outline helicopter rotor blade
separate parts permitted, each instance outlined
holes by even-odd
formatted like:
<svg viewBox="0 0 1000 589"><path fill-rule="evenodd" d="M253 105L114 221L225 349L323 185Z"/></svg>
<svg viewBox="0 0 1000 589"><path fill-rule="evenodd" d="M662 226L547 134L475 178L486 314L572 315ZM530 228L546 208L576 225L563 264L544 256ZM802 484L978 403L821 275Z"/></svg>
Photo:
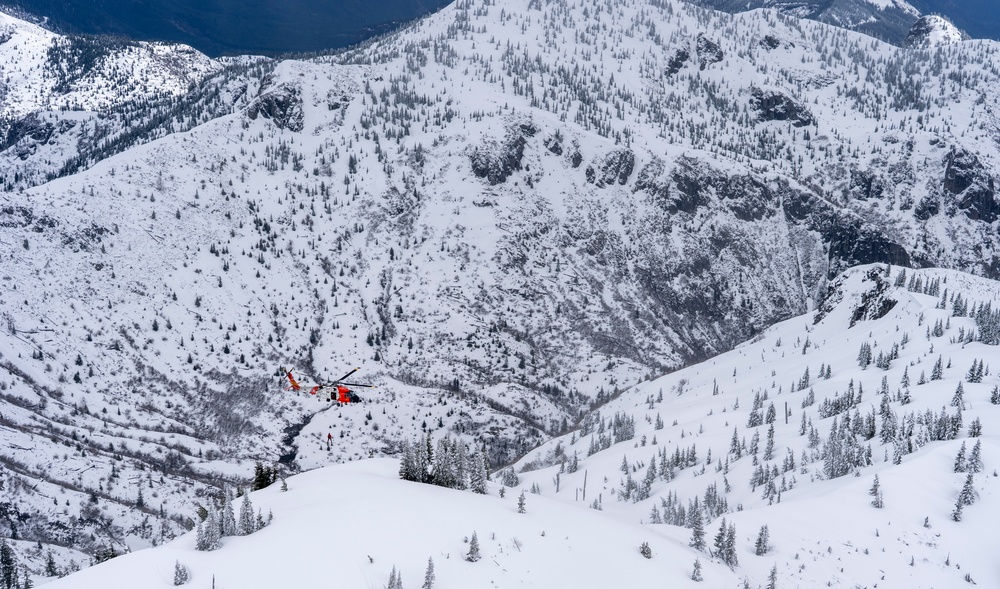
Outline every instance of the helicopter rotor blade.
<svg viewBox="0 0 1000 589"><path fill-rule="evenodd" d="M341 381L337 381L337 384L342 384L340 385L359 387L376 388L376 385L356 383L347 382Z"/></svg>
<svg viewBox="0 0 1000 589"><path fill-rule="evenodd" d="M341 382L343 381L352 375L356 372L360 370L360 368L355 368L344 375L339 379L333 382Z"/></svg>

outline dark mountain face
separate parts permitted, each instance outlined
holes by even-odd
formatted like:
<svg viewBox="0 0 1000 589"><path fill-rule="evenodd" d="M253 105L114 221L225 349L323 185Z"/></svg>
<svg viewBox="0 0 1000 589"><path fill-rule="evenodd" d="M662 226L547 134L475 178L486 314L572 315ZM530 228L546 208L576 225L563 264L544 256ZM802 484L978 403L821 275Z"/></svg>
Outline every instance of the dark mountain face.
<svg viewBox="0 0 1000 589"><path fill-rule="evenodd" d="M139 40L162 40L188 44L210 55L233 54L272 54L315 51L346 46L438 9L447 4L447 0L389 0L381 2L364 2L358 0L209 0L198 2L191 0L151 0L145 3L126 0L81 0L70 2L59 0L12 0L11 5L48 20L48 24L59 30L70 33L117 35Z"/></svg>
<svg viewBox="0 0 1000 589"><path fill-rule="evenodd" d="M1000 39L1000 5L994 0L913 0L909 3L925 14L937 14L945 16L959 28L974 38Z"/></svg>
<svg viewBox="0 0 1000 589"><path fill-rule="evenodd" d="M734 13L763 8L771 8L801 18L805 18L863 33L899 45L905 40L910 28L917 18L916 14L898 7L881 9L873 3L866 0L687 0L693 4L726 12ZM917 3L909 3L915 7Z"/></svg>

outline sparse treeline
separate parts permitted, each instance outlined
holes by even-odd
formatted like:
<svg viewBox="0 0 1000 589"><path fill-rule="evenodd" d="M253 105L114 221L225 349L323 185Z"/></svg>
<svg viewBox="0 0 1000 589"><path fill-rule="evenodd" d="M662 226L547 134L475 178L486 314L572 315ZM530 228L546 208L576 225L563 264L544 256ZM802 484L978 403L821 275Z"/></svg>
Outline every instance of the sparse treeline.
<svg viewBox="0 0 1000 589"><path fill-rule="evenodd" d="M579 434L581 438L587 435L591 436L588 452L588 457L617 443L633 439L635 435L635 422L634 417L618 411L609 422L605 417L601 416L600 411L595 411L585 417L580 427Z"/></svg>
<svg viewBox="0 0 1000 589"><path fill-rule="evenodd" d="M462 441L448 436L438 439L436 447L429 433L422 439L418 439L413 442L405 439L402 444L399 476L404 480L426 483L483 494L487 492L487 482L489 478L484 454L474 447L470 448Z"/></svg>
<svg viewBox="0 0 1000 589"><path fill-rule="evenodd" d="M196 538L196 549L203 551L215 550L221 547L221 538L227 536L248 535L268 525L271 519L270 513L266 519L259 510L255 513L248 493L243 494L238 516L234 512L232 495L227 491L220 507L213 505L199 508L199 516L200 520L197 525Z"/></svg>

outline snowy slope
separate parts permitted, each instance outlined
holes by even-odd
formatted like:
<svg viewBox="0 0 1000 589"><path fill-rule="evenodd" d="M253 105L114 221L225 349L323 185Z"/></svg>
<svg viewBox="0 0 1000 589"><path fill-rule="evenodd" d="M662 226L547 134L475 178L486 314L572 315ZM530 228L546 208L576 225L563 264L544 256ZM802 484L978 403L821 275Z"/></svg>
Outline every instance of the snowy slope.
<svg viewBox="0 0 1000 589"><path fill-rule="evenodd" d="M636 384L717 354L815 306L832 278L852 265L873 262L953 267L996 278L998 265L996 170L996 43L967 42L925 51L899 49L853 33L763 10L731 17L675 2L497 6L462 2L395 34L346 53L306 60L230 59L186 96L151 107L141 98L116 111L36 112L56 129L79 118L104 129L80 143L71 130L54 145L27 133L3 153L6 190L0 194L3 430L13 449L2 456L12 475L4 497L34 518L24 537L92 552L103 544L147 546L190 526L193 500L222 486L245 483L256 460L292 471L397 452L400 441L426 431L462 434L500 465L569 430L586 412ZM361 367L358 378L378 385L362 407L345 407L283 390L282 366L310 384ZM91 496L108 505L106 517L96 518ZM147 513L132 510L142 488Z"/></svg>
<svg viewBox="0 0 1000 589"><path fill-rule="evenodd" d="M5 122L38 110L106 110L140 98L151 100L158 94L178 95L187 91L189 84L197 82L220 66L189 47L156 43L113 42L83 37L62 37L31 23L0 13L0 60L5 78L0 88L0 122Z"/></svg>
<svg viewBox="0 0 1000 589"><path fill-rule="evenodd" d="M634 437L588 457L588 448L599 434L579 432L550 442L521 461L526 466L560 446L559 462L565 467L575 454L579 461L577 472L557 475L559 464L520 475L523 488L537 484L542 494L580 506L584 477L588 477L586 502L597 499L606 515L625 521L642 521L674 538L691 538L691 531L650 523L654 506L665 515L662 499L673 493L685 507L712 488L728 503L728 513L705 519L709 546L723 516L739 530L739 572L760 583L776 563L780 574L778 586L816 586L826 581L849 586L959 587L967 573L979 585L994 586L1000 582L993 557L994 528L991 516L998 500L997 457L1000 447L993 425L1000 414L995 347L968 339L977 329L973 319L953 316L954 306L936 297L892 286L901 270L893 269L891 278L882 278L883 268L852 269L832 290L826 315L810 314L775 325L753 341L706 362L636 387L600 409L601 422L620 414L635 418ZM832 478L825 471L832 424L850 415L857 424L857 414L876 416L877 436L859 445L871 448L871 464L848 468L846 475ZM952 272L930 270L906 273L927 282L938 280L945 298L963 300L970 306L998 303L1000 284ZM656 474L647 499L622 498L629 477L641 483L662 450L668 456L697 447L697 463L676 469L672 481ZM972 476L977 499L956 523L952 516L969 472L954 472L961 446L967 458L976 443L981 442L982 469ZM923 418L961 413L963 423L954 439L928 440L934 425ZM905 339L887 370L859 366L858 351L867 342L877 357ZM885 423L880 413L882 379L888 383L888 405L901 433L881 444ZM821 417L822 402L844 396L850 386L861 402L834 416ZM758 464L775 469L778 495L768 494L768 485L749 482ZM768 525L772 547L763 558L752 554L760 526ZM765 459L769 405L775 405L773 460ZM883 300L896 302L882 318L857 320L857 309L877 310ZM969 382L968 371L977 360L991 366L981 382ZM754 397L763 394L760 426L748 427ZM877 475L886 507L876 510L869 492ZM946 367L940 380L931 380L933 365L940 356ZM812 448L801 424L818 431L820 444ZM742 459L730 451L734 429L743 447ZM961 411L952 401L960 384L965 392ZM975 420L982 424L982 438L969 433ZM937 321L947 326L940 337L932 333ZM823 365L829 367L831 377L816 378ZM759 453L752 453L753 435L759 435ZM623 460L631 467L628 477L620 470ZM655 426L658 416L667 423L661 430ZM554 477L559 476L561 491L555 491Z"/></svg>
<svg viewBox="0 0 1000 589"><path fill-rule="evenodd" d="M921 13L909 3L902 0L707 0L686 0L694 4L708 8L734 13L744 12L761 8L773 9L794 17L809 19L869 35L898 45L903 43L911 26Z"/></svg>
<svg viewBox="0 0 1000 589"><path fill-rule="evenodd" d="M198 553L193 533L158 548L135 552L52 583L51 587L169 587L176 561L190 569L190 584L251 587L315 585L332 579L349 586L385 586L394 566L410 588L423 581L428 558L434 559L435 587L538 586L611 587L766 585L774 567L778 587L857 586L924 587L961 586L970 579L982 587L1000 584L992 554L996 533L991 516L1000 500L996 471L1000 444L994 430L1000 406L988 400L1000 381L991 368L981 383L964 382L963 426L952 440L925 441L926 428L918 423L908 437L915 447L895 462L892 443L880 444L882 423L874 439L860 443L873 447L871 462L834 479L823 473L830 425L855 411L878 413L880 380L889 380L890 410L903 426L912 414L958 411L948 403L972 361L995 359L995 347L957 338L975 328L973 319L954 316L950 302L940 309L940 298L894 286L899 268L885 278L881 266L854 269L832 289L821 316L813 313L781 323L731 352L631 389L595 413L593 435L579 431L548 443L519 464L520 482L500 497L500 483L491 483L487 496L398 480L396 460L376 459L328 467L287 479L287 493L274 486L253 494L253 504L274 518L270 526L249 536L224 539L221 550ZM1000 284L953 272L930 270L906 274L949 291L946 299L980 305L1000 301ZM666 498L685 506L712 486L716 492L704 523L709 549L690 547L691 529L653 521L653 508L666 518ZM653 478L647 500L620 499L626 478L641 479L662 449L669 456L696 446L697 461ZM767 460L764 434L757 452L748 446L751 430L762 434L769 424L747 428L756 393L767 393L769 403L790 408L788 423L775 419L774 460ZM967 474L953 472L958 446L979 441L983 466L972 478L976 497L957 522L951 515ZM747 482L756 465L780 467L790 452L797 464L780 475L780 494L767 500ZM635 419L635 436L587 456L591 437L609 435L612 414ZM881 353L906 336L910 336L887 370L859 367L855 351L864 341ZM737 563L728 566L709 553L722 518L735 526ZM822 419L817 412L824 401L844 393L852 381L862 399L855 409ZM952 363L939 380L916 384L939 355ZM822 433L823 443L814 449L798 430L801 414ZM766 524L771 535L764 555L755 555L758 530ZM474 531L483 557L476 563L464 561ZM734 427L744 443L741 459L729 450ZM878 476L884 507L875 508L869 491ZM890 300L896 303L882 317L859 318ZM924 335L938 320L950 324L942 336ZM696 558L702 566L703 584L690 580ZM970 437L968 428L977 418L982 425L982 437ZM518 494L526 492L525 513L518 513ZM806 387L798 386L808 368L814 376ZM831 366L831 377L817 377L820 366ZM638 552L644 542L651 550L649 561ZM899 385L905 371L913 377L909 387ZM556 446L548 467L537 467ZM667 422L660 430L653 422L658 415ZM814 404L801 406L807 395L815 395ZM570 473L574 453L580 469ZM631 474L618 470L624 459Z"/></svg>

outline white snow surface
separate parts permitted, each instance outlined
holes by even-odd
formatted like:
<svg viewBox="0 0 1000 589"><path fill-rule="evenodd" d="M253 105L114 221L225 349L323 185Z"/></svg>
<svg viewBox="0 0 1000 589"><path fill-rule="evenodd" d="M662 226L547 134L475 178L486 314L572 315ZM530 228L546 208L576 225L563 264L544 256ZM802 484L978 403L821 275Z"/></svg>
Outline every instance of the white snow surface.
<svg viewBox="0 0 1000 589"><path fill-rule="evenodd" d="M807 366L834 363L834 377L816 384L818 400L860 378L871 400L882 371L853 364L866 322L847 330L842 309L813 328L803 316L724 356L649 383L686 356L675 333L635 300L637 269L663 268L710 251L724 283L741 288L720 314L748 308L756 321L805 311L824 291L828 257L817 236L779 215L745 223L726 210L667 215L655 199L627 184L587 182L584 170L630 144L638 169L662 159L664 176L683 157L699 172L761 178L769 186L816 187L816 196L886 228L920 255L972 270L991 263L995 232L962 218L962 195L942 194L932 181L954 149L976 153L988 170L996 167L997 43L976 41L934 50L933 59L851 33L762 11L727 17L668 1L606 3L598 11L564 2L545 13L524 2L489 6L463 2L353 52L235 74L218 87L226 115L105 159L74 175L0 194L5 223L0 268L3 439L9 448L2 499L33 515L92 526L80 538L111 529L117 545L140 549L183 531L199 500L221 481L244 484L256 460L272 463L292 449L302 470L394 452L394 444L427 430L453 433L476 445L501 438L535 444L577 418L576 409L641 384L601 411L634 414L646 448L625 443L586 459L587 441L560 437L524 460L544 464L549 449L578 450L590 474L587 501L574 501L581 474L566 474L556 494L551 467L523 476L547 497L584 506L603 496L603 515L581 508L575 517L611 518L639 534L617 549L632 554L648 533L674 539L676 553L653 541L655 563L683 577L693 560L684 529L636 524L648 518L653 500L634 504L612 500L623 453L636 463L648 459L652 436L671 451L693 440L723 457L734 425L743 430L754 389L801 401L787 390ZM932 443L893 468L876 462L861 477L808 484L816 464L772 507L749 491L747 457L734 466L732 505L745 551L763 514L791 509L789 522L815 511L805 499L867 510L863 490L883 467L887 509L831 522L831 537L899 557L893 575L957 581L967 570L981 585L1000 586L975 547L942 568L957 531L979 527L975 511L989 512L992 477L978 475L982 503L970 506L961 525L947 522L960 477L946 471L957 449L952 441ZM117 97L102 66L67 95L56 95L42 70L50 34L7 18L14 34L0 46L12 113L44 107L46 119L103 125ZM929 297L904 295L893 315L872 323L884 348L908 331L911 342L888 372L893 393L909 361L911 382L944 351L955 361L946 380L912 388L919 407L939 411L974 357L992 358L996 348L945 342L970 320L953 318L947 338L921 339L932 318L945 316ZM837 557L858 563L846 577L870 585L864 557L822 545L826 528L774 532L783 574L832 578ZM363 367L357 378L379 385L362 407L342 407L282 390L280 369L312 366L306 383ZM470 174L470 153L498 153L506 135L532 124L522 168L497 186ZM753 87L779 89L813 111L817 122L800 129L787 121L755 121L748 105ZM300 94L303 126L298 132L247 112L254 99ZM747 269L738 250L697 232L719 225L752 235L770 262L766 272ZM43 178L76 152L77 130L43 144L24 163ZM702 68L693 57L672 77L662 72L681 48L695 55L700 32L719 43L725 57ZM986 398L995 376L970 386L968 419L983 414L988 467L996 450ZM908 536L881 534L863 545L855 527L904 507ZM864 200L849 195L854 171L892 170L883 198ZM926 270L977 301L996 299L996 284L952 272ZM654 498L676 487L682 502L701 494L716 473L692 477L690 468L678 480L655 484ZM195 55L179 76L160 79L168 93L223 65ZM737 574L703 556L707 576L748 574L759 584L770 566L743 554ZM935 473L933 489L912 505L892 500L925 472ZM625 324L642 359L601 350ZM309 544L320 559L352 540L328 530ZM917 544L925 514L947 541ZM912 208L927 200L945 212L915 225ZM940 572L910 569L903 541ZM804 441L778 428L779 442L800 457ZM641 409L661 387L668 398L655 410ZM87 556L59 548L60 566ZM539 392L541 385L557 387L575 403ZM655 411L676 427L653 433ZM542 143L559 134L564 152L558 156ZM401 528L396 536L414 546L421 533ZM711 328L688 338L711 347ZM126 48L114 61L158 48ZM145 489L145 510L132 509L139 488ZM423 572L419 562L404 569L408 580ZM849 165L831 155L839 152L858 154ZM777 283L781 303L762 293ZM5 153L5 171L23 160ZM681 285L692 278L681 269L672 279ZM522 79L525 63L542 66ZM684 377L684 396L670 398Z"/></svg>
<svg viewBox="0 0 1000 589"><path fill-rule="evenodd" d="M940 298L890 287L884 297L897 302L882 318L849 324L865 292L871 292L882 267L861 267L836 283L841 299L817 324L812 313L783 322L727 354L632 388L600 409L601 416L626 415L635 418L635 437L587 457L591 437L574 433L551 441L520 461L520 484L499 497L500 485L492 482L487 496L398 480L396 460L379 458L331 466L289 478L287 493L273 486L253 494L253 501L274 523L251 536L227 538L218 552L195 552L193 533L157 548L134 552L51 583L52 588L170 587L175 561L190 567L192 586L238 587L311 586L331 583L353 587L383 587L394 565L409 588L421 584L429 557L434 560L437 587L731 587L745 580L755 587L765 585L772 566L777 569L777 587L960 587L970 579L982 587L1000 586L995 559L997 532L993 516L999 507L1000 407L988 399L1000 381L996 373L996 348L958 338L974 327L971 318L953 316L949 305L939 309ZM823 461L798 431L803 412L825 442L835 417L821 418L816 411L823 401L846 391L849 382L863 389L860 414L877 413L882 378L888 380L891 410L899 417L947 408L959 383L964 385L963 426L956 439L921 443L894 465L892 447L872 438L872 464L833 480L823 476ZM711 486L728 502L729 509L704 525L709 547L722 518L736 526L738 565L731 568L689 545L690 529L650 522L651 509L672 493L685 505ZM734 427L745 442L752 432L747 421L755 393L767 393L767 403L789 410L788 424L780 416L774 421L776 461L745 455L738 460L728 451ZM623 460L638 480L662 448L668 455L697 446L698 463L652 483L650 498L635 502L616 498L624 486ZM1000 302L1000 284L951 271L906 271L977 304ZM973 477L977 497L958 522L950 516L967 475L953 470L960 444L968 450L981 441L984 469ZM746 482L759 458L767 466L777 466L790 453L797 466L781 475L782 492L767 501ZM858 364L858 347L867 342L878 354L903 341L888 370ZM990 367L981 383L964 382L968 368L980 358ZM767 524L771 544L763 557L753 554L757 531ZM941 379L917 384L939 356L948 364ZM474 531L482 547L482 560L473 564L463 559ZM886 507L874 508L869 490L878 476ZM789 390L808 368L813 376L807 388ZM975 418L983 425L982 437L969 438L966 430ZM703 583L689 578L696 558L703 564ZM949 326L939 338L925 332L939 320ZM575 453L580 463L575 474L561 469ZM525 513L517 513L517 495L528 490ZM648 561L638 551L645 541L653 553ZM820 366L831 366L831 378L819 378ZM912 402L901 404L900 391L909 392ZM654 427L657 416L667 421L662 430ZM802 407L810 391L817 403ZM911 385L900 385L905 371Z"/></svg>

